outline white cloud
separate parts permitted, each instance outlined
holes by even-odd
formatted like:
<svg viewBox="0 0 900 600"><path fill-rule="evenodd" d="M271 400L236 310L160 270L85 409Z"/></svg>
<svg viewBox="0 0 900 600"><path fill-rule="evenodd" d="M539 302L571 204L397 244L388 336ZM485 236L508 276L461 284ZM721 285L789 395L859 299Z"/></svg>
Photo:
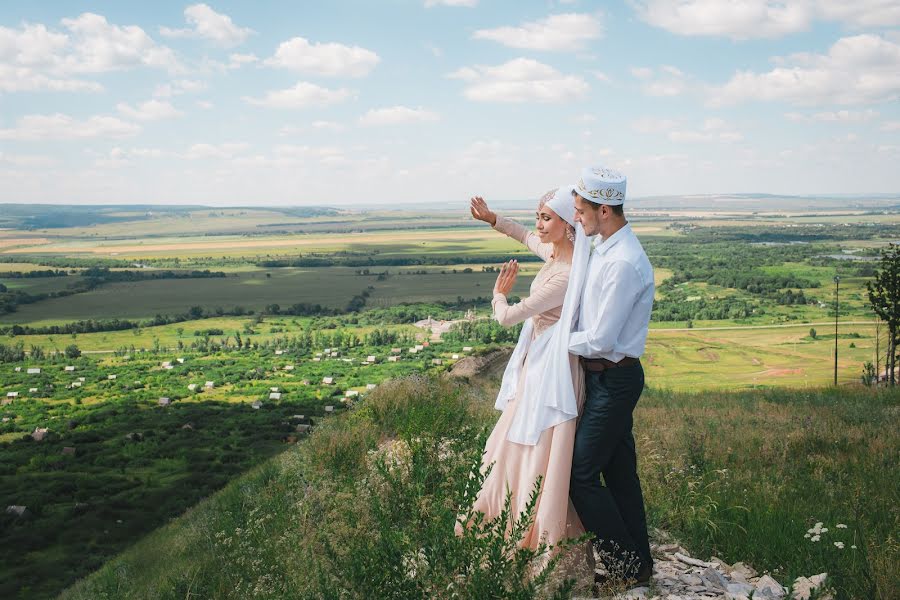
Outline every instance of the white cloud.
<svg viewBox="0 0 900 600"><path fill-rule="evenodd" d="M243 54L234 53L229 56L229 62L227 66L228 69L237 69L243 66L257 62L260 59L253 53Z"/></svg>
<svg viewBox="0 0 900 600"><path fill-rule="evenodd" d="M478 0L425 0L424 6L427 8L438 6L461 7L472 7L477 6Z"/></svg>
<svg viewBox="0 0 900 600"><path fill-rule="evenodd" d="M91 13L85 13L74 19L63 19L62 23L72 34L71 45L73 52L61 57L61 68L70 73L99 73L142 66L160 68L176 71L182 69L174 53L170 48L158 45L138 26L120 26L108 23L104 16Z"/></svg>
<svg viewBox="0 0 900 600"><path fill-rule="evenodd" d="M116 107L119 112L124 116L131 119L145 121L159 120L183 116L183 113L175 108L171 103L158 100L152 99L133 107L126 103L119 103Z"/></svg>
<svg viewBox="0 0 900 600"><path fill-rule="evenodd" d="M679 35L723 36L737 39L774 37L806 29L809 25L810 13L805 2L778 2L767 0L738 0L731 2L716 0L636 0L634 4L639 17L647 23Z"/></svg>
<svg viewBox="0 0 900 600"><path fill-rule="evenodd" d="M214 106L213 102L202 100L195 101L196 107L206 110L212 109Z"/></svg>
<svg viewBox="0 0 900 600"><path fill-rule="evenodd" d="M869 121L879 116L878 112L870 109L863 111L851 111L847 110L818 112L813 114L809 114L794 112L786 113L785 116L788 120L796 122L862 122Z"/></svg>
<svg viewBox="0 0 900 600"><path fill-rule="evenodd" d="M385 108L375 109L371 109L361 116L359 120L360 124L368 126L383 125L389 125L433 121L439 120L440 116L435 112L424 109L422 107L412 108L401 106L394 106Z"/></svg>
<svg viewBox="0 0 900 600"><path fill-rule="evenodd" d="M122 138L135 135L142 129L138 125L109 116L92 116L85 120L77 120L70 116L60 113L46 115L28 115L20 118L13 129L0 129L0 139L29 141L60 140L92 138Z"/></svg>
<svg viewBox="0 0 900 600"><path fill-rule="evenodd" d="M882 124L881 129L882 131L891 132L896 131L900 131L900 121L895 120L893 121L887 121Z"/></svg>
<svg viewBox="0 0 900 600"><path fill-rule="evenodd" d="M643 117L632 123L632 128L639 133L656 133L665 132L674 129L677 125L676 121L669 119L663 119L652 117Z"/></svg>
<svg viewBox="0 0 900 600"><path fill-rule="evenodd" d="M900 44L872 34L864 34L840 39L824 54L798 54L778 59L779 66L765 73L739 71L724 85L711 88L709 104L715 106L735 104L751 99L768 101L779 100L801 105L830 104L861 104L896 100L900 95Z"/></svg>
<svg viewBox="0 0 900 600"><path fill-rule="evenodd" d="M685 128L679 121L652 117L645 117L632 122L632 129L638 133L649 134L665 134L670 141L681 143L708 142L734 142L743 140L743 135L736 131L723 119L717 117L707 118L699 128Z"/></svg>
<svg viewBox="0 0 900 600"><path fill-rule="evenodd" d="M307 126L303 125L286 125L279 130L278 135L282 137L295 135L308 132L312 130L320 131L339 132L346 130L346 126L344 124L332 121L322 120L315 120Z"/></svg>
<svg viewBox="0 0 900 600"><path fill-rule="evenodd" d="M190 146L186 152L180 156L190 160L215 159L229 159L234 157L235 155L248 148L248 144L244 143L224 143L220 144L198 143Z"/></svg>
<svg viewBox="0 0 900 600"><path fill-rule="evenodd" d="M206 82L196 80L178 79L157 86L153 94L156 97L170 97L188 93L193 93L205 90L207 86Z"/></svg>
<svg viewBox="0 0 900 600"><path fill-rule="evenodd" d="M56 160L52 157L43 155L31 155L9 154L0 151L0 163L12 165L18 167L47 167L56 164Z"/></svg>
<svg viewBox="0 0 900 600"><path fill-rule="evenodd" d="M639 17L647 23L678 35L728 37L734 39L772 38L809 29L816 20L837 22L843 26L854 28L886 27L900 25L900 4L894 0L856 0L849 2L841 0L734 0L727 2L720 0L635 0L633 4Z"/></svg>
<svg viewBox="0 0 900 600"><path fill-rule="evenodd" d="M298 82L294 87L281 90L273 90L266 93L264 97L260 98L244 97L245 101L251 104L270 108L297 109L321 106L325 106L342 102L353 95L352 91L344 88L336 89L325 88L308 82Z"/></svg>
<svg viewBox="0 0 900 600"><path fill-rule="evenodd" d="M580 76L566 75L549 66L531 59L518 58L496 66L487 66L463 67L447 76L468 82L464 94L468 99L476 101L517 103L530 101L546 103L558 103L573 99L587 92L589 86Z"/></svg>
<svg viewBox="0 0 900 600"><path fill-rule="evenodd" d="M637 79L643 82L641 88L646 95L657 97L668 97L680 95L691 88L687 78L681 70L671 65L663 65L656 69L645 67L631 67L631 74Z"/></svg>
<svg viewBox="0 0 900 600"><path fill-rule="evenodd" d="M356 46L348 46L337 43L311 43L303 37L295 37L287 41L281 43L273 56L265 61L265 65L293 70L299 72L328 76L336 76L359 77L367 75L380 61L379 56L370 50Z"/></svg>
<svg viewBox="0 0 900 600"><path fill-rule="evenodd" d="M598 120L596 116L588 113L584 113L573 118L573 122L581 124L593 123Z"/></svg>
<svg viewBox="0 0 900 600"><path fill-rule="evenodd" d="M513 48L537 50L570 50L583 47L585 43L600 37L602 33L602 26L598 17L588 14L569 13L565 14L552 15L542 20L524 23L517 27L504 27L478 30L473 34L473 38L494 41Z"/></svg>
<svg viewBox="0 0 900 600"><path fill-rule="evenodd" d="M80 91L95 92L104 89L99 83L71 76L98 73L142 66L163 68L173 71L181 68L172 50L156 44L140 27L112 25L102 16L86 12L75 19L62 19L62 25L69 33L49 30L44 24L23 24L18 30L0 26L0 92L39 91Z"/></svg>
<svg viewBox="0 0 900 600"><path fill-rule="evenodd" d="M220 46L231 47L244 42L248 36L255 32L251 29L240 27L234 24L230 16L216 12L206 4L195 4L187 7L184 11L185 19L192 27L180 29L172 29L165 27L160 27L160 33L166 37L185 38L201 38L209 40Z"/></svg>

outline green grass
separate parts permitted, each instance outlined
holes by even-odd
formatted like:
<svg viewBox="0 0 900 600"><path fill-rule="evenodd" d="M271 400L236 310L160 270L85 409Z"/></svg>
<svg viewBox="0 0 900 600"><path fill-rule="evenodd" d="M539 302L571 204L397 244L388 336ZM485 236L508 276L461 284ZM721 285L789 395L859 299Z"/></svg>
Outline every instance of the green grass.
<svg viewBox="0 0 900 600"><path fill-rule="evenodd" d="M317 598L362 597L373 592L357 579L375 555L382 578L378 590L419 589L443 582L431 569L412 575L404 568L403 552L453 547L452 520L442 533L418 518L443 514L437 506L450 499L437 482L446 482L447 465L477 460L484 438L472 433L481 424L490 428L497 414L489 408L493 388L464 394L443 382L415 378L388 386L351 412L314 433L309 440L236 481L215 496L139 542L62 595L62 600L116 598L171 599L189 596L225 598ZM789 584L796 577L827 571L838 598L892 599L900 593L896 568L900 555L896 532L900 524L897 453L900 440L900 395L857 388L850 390L792 390L689 394L648 390L637 407L635 419L641 473L650 523L681 539L696 556L716 555L730 562L743 561ZM384 476L378 465L380 456L410 475L406 484ZM819 520L830 530L814 543L803 534ZM391 528L378 520L392 503ZM834 540L846 543L843 551L833 546Z"/></svg>

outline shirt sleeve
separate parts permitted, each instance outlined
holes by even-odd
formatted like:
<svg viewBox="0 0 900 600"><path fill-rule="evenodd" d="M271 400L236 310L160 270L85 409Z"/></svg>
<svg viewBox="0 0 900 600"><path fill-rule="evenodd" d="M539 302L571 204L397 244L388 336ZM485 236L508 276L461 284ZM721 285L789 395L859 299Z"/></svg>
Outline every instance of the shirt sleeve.
<svg viewBox="0 0 900 600"><path fill-rule="evenodd" d="M536 235L526 227L510 219L498 215L494 227L494 229L518 241L526 246L526 247L545 261L549 260L552 254L552 244L547 244L541 243Z"/></svg>
<svg viewBox="0 0 900 600"><path fill-rule="evenodd" d="M586 330L573 332L569 338L569 352L588 358L598 358L601 354L611 352L631 312L642 287L641 278L633 265L624 261L618 261L611 264L597 279L592 289L585 289L585 295L590 294L594 296L592 303L597 307L597 313L584 319L586 323L579 324Z"/></svg>
<svg viewBox="0 0 900 600"><path fill-rule="evenodd" d="M522 322L531 317L562 305L565 297L569 276L566 272L552 275L532 294L522 301L513 305L508 305L506 296L500 293L494 294L492 305L496 320L503 326L510 326Z"/></svg>

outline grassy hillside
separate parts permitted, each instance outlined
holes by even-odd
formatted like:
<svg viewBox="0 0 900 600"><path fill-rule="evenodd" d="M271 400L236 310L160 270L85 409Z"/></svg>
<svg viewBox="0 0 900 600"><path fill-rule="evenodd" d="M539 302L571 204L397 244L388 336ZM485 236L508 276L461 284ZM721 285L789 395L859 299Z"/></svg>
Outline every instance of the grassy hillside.
<svg viewBox="0 0 900 600"><path fill-rule="evenodd" d="M472 490L466 483L496 415L489 402L496 388L414 377L385 384L346 414L328 420L303 443L264 464L146 538L61 595L61 599L288 598L386 597L402 598L457 597L534 597L536 590L519 588L516 565L496 558L501 548L494 528L482 541L452 535L457 510ZM900 595L898 527L900 523L900 393L858 389L784 390L731 393L645 392L635 415L641 470L651 525L674 535L698 553L716 555L728 562L745 561L787 583L797 576L828 571L838 598L895 598ZM828 530L815 542L803 535L820 520ZM559 581L549 581L544 592L555 590Z"/></svg>

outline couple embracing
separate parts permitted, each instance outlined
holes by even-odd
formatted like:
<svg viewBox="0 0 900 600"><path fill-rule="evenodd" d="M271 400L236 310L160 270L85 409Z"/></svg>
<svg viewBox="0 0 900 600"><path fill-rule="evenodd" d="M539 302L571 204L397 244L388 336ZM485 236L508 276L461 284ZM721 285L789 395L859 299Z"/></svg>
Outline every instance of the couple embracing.
<svg viewBox="0 0 900 600"><path fill-rule="evenodd" d="M532 548L589 533L609 576L635 584L648 581L653 573L643 498L638 473L632 414L644 386L644 373L639 359L644 350L654 293L654 275L649 260L624 215L626 177L614 170L601 167L584 168L576 185L563 186L544 195L538 203L535 232L494 213L480 196L471 199L471 215L527 246L545 262L532 282L528 298L512 305L506 300L518 273L516 260L503 265L495 286L492 304L496 320L507 326L524 323L518 343L505 370L495 407L503 411L486 444L482 468L493 465L476 499L474 508L492 519L502 512L507 493L511 493L513 514L522 514L539 476L541 487L531 529L518 544Z"/></svg>

